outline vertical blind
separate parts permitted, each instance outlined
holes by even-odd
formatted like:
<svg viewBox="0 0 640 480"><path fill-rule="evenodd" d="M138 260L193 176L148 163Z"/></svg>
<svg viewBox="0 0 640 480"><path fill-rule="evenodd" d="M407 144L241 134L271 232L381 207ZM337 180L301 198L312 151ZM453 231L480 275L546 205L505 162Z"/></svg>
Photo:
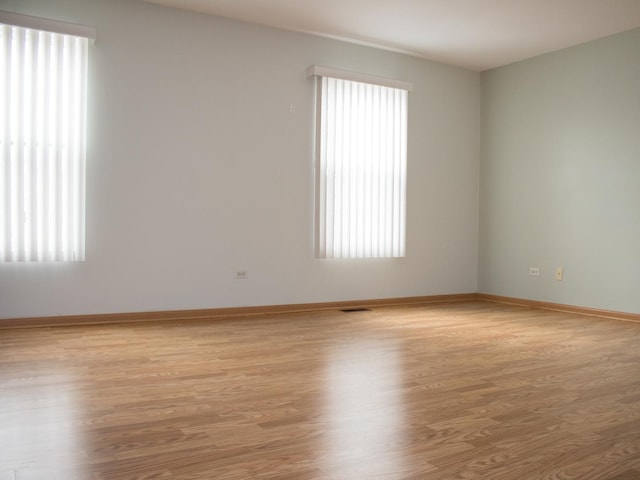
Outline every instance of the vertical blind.
<svg viewBox="0 0 640 480"><path fill-rule="evenodd" d="M84 224L86 89L88 38L50 32L3 24L0 28L0 261L9 262L84 261Z"/></svg>
<svg viewBox="0 0 640 480"><path fill-rule="evenodd" d="M405 256L407 126L407 108L408 90L326 76L320 76L318 107L319 111L316 152L317 156L316 177L316 255L321 258L365 258Z"/></svg>

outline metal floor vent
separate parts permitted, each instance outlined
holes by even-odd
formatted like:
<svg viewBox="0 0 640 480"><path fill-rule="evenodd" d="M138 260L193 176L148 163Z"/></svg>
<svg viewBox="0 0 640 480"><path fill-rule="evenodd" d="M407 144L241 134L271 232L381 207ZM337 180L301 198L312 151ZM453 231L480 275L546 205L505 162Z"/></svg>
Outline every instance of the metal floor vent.
<svg viewBox="0 0 640 480"><path fill-rule="evenodd" d="M372 311L368 308L349 308L347 309L341 309L338 311L345 313L361 312Z"/></svg>

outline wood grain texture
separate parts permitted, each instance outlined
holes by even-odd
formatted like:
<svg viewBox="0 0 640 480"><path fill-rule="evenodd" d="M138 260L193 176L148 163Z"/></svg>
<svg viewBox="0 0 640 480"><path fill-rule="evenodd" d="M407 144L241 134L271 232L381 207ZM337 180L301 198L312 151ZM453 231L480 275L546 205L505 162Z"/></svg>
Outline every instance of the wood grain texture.
<svg viewBox="0 0 640 480"><path fill-rule="evenodd" d="M640 479L640 324L482 302L375 308L368 312L345 313L330 311L194 321L0 330L0 480L248 479L323 480L361 479L623 480Z"/></svg>

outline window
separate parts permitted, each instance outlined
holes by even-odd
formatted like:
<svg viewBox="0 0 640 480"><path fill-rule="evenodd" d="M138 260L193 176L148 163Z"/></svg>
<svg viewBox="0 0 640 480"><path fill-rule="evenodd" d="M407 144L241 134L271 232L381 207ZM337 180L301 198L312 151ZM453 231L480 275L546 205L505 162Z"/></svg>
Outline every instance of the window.
<svg viewBox="0 0 640 480"><path fill-rule="evenodd" d="M309 76L317 76L316 165L316 256L320 258L373 258L405 256L407 125L407 100L411 85L405 82L314 66L309 69Z"/></svg>
<svg viewBox="0 0 640 480"><path fill-rule="evenodd" d="M84 257L85 126L86 113L87 57L89 38L95 38L95 32L90 28L0 11L0 262L83 261Z"/></svg>

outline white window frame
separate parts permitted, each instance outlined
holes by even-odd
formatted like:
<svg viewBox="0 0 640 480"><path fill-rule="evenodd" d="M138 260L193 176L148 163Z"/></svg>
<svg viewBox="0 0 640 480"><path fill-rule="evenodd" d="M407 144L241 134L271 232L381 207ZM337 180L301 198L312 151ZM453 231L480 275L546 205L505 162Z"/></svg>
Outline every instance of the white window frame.
<svg viewBox="0 0 640 480"><path fill-rule="evenodd" d="M0 10L0 262L40 262L85 261L85 224L86 105L88 74L88 47L96 38L94 28Z"/></svg>
<svg viewBox="0 0 640 480"><path fill-rule="evenodd" d="M316 77L315 212L315 253L317 258L385 258L404 257L406 253L406 194L408 95L412 88L411 83L393 79L314 65L307 70L307 75Z"/></svg>

